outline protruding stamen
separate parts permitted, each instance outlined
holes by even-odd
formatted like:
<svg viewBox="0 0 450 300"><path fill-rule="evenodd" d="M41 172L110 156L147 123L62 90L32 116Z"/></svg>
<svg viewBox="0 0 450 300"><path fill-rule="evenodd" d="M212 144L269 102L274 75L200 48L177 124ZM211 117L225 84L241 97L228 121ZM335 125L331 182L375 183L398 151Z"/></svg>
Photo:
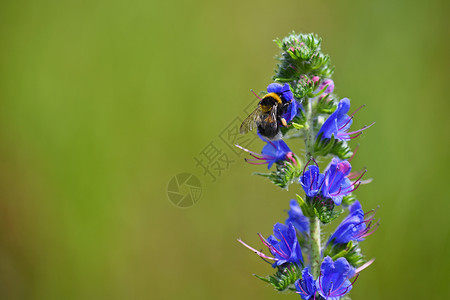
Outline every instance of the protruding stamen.
<svg viewBox="0 0 450 300"><path fill-rule="evenodd" d="M305 165L303 171L303 175L305 173L306 169L310 162L312 158L312 156Z"/></svg>
<svg viewBox="0 0 450 300"><path fill-rule="evenodd" d="M259 256L263 258L271 260L276 260L274 261L278 260L278 259L271 257L270 257L259 251L253 248L245 243L240 239L237 239L238 243L239 242L246 247L254 252Z"/></svg>
<svg viewBox="0 0 450 300"><path fill-rule="evenodd" d="M303 279L300 279L299 282L298 286L299 286L303 294L306 296L307 295L309 294L305 292L305 289L304 291L301 285L301 283ZM301 292L296 292L300 294Z"/></svg>
<svg viewBox="0 0 450 300"><path fill-rule="evenodd" d="M351 162L355 156L359 148L359 144L357 144L354 150L352 155L348 160L348 162Z"/></svg>
<svg viewBox="0 0 450 300"><path fill-rule="evenodd" d="M342 126L338 128L339 131L343 129L353 118L353 116L351 117L349 117L348 121Z"/></svg>
<svg viewBox="0 0 450 300"><path fill-rule="evenodd" d="M351 135L362 131L367 129L375 124L377 122L373 122L373 123L367 126L365 126L362 128L358 130L351 132L350 132L346 134Z"/></svg>
<svg viewBox="0 0 450 300"><path fill-rule="evenodd" d="M375 258L373 258L355 270L355 274L358 274L363 270L372 264L375 260Z"/></svg>
<svg viewBox="0 0 450 300"><path fill-rule="evenodd" d="M350 136L349 140L350 138L350 140L354 139L358 137L363 133L361 132L360 132L354 136Z"/></svg>
<svg viewBox="0 0 450 300"><path fill-rule="evenodd" d="M291 247L290 248L289 244L284 236L281 231L281 230L278 229L278 231L282 237L285 243L285 244L290 252L292 252Z"/></svg>
<svg viewBox="0 0 450 300"><path fill-rule="evenodd" d="M349 178L351 180L361 175L362 173L363 175L364 170L360 170L362 171L358 171L349 173L350 174L346 177Z"/></svg>
<svg viewBox="0 0 450 300"><path fill-rule="evenodd" d="M244 151L255 157L255 156L257 157L261 157L261 154L259 154L255 152L249 150L237 144L235 144L235 146Z"/></svg>
<svg viewBox="0 0 450 300"><path fill-rule="evenodd" d="M355 114L361 109L366 106L365 105L365 104L361 106L354 111L350 116L351 117L355 116L353 115Z"/></svg>
<svg viewBox="0 0 450 300"><path fill-rule="evenodd" d="M338 191L337 193L329 194L333 197L334 197L340 194L341 190L342 190L342 186L341 186Z"/></svg>
<svg viewBox="0 0 450 300"><path fill-rule="evenodd" d="M286 253L282 252L281 252L269 243L266 241L262 235L258 233L259 236L264 245L269 248L269 249L274 255L273 251L274 252L287 260L288 256Z"/></svg>
<svg viewBox="0 0 450 300"><path fill-rule="evenodd" d="M359 177L360 178L356 179L352 185L354 185L357 181L358 183L363 176L364 176L367 171L367 169L365 169Z"/></svg>
<svg viewBox="0 0 450 300"><path fill-rule="evenodd" d="M315 157L311 157L311 158L317 167L319 167L319 166L315 159L313 158Z"/></svg>
<svg viewBox="0 0 450 300"><path fill-rule="evenodd" d="M315 177L315 173L312 178L311 176L310 178L311 178L310 182L310 186L309 191L312 191L312 187L314 182Z"/></svg>

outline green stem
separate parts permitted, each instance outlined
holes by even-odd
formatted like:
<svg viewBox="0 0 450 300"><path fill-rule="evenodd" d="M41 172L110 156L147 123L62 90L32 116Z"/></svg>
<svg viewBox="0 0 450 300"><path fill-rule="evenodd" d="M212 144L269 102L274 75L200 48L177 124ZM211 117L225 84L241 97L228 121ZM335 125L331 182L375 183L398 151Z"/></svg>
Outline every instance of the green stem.
<svg viewBox="0 0 450 300"><path fill-rule="evenodd" d="M320 270L321 257L320 248L321 250L320 231L320 220L315 216L310 218L310 252L311 250L310 256L311 272L314 278L318 278Z"/></svg>
<svg viewBox="0 0 450 300"><path fill-rule="evenodd" d="M305 142L305 146L307 151L306 155L306 159L307 161L311 158L313 157L314 149L314 137L312 109L312 99L308 99L308 105L306 113L307 127L307 132Z"/></svg>
<svg viewBox="0 0 450 300"><path fill-rule="evenodd" d="M320 224L320 220L313 214L310 218L310 256L311 272L314 278L318 278L320 270L321 256L321 243ZM306 110L307 126L306 125L307 131L305 141L305 146L307 151L306 156L306 161L313 158L314 150L314 133L313 126L314 122L313 118L312 99L308 99L307 112Z"/></svg>

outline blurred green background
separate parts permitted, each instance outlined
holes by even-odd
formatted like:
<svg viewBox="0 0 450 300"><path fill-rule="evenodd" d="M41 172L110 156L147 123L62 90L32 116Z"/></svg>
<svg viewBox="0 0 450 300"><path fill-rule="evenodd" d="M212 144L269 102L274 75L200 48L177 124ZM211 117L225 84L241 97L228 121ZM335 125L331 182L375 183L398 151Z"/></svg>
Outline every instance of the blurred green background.
<svg viewBox="0 0 450 300"><path fill-rule="evenodd" d="M272 268L235 241L240 237L250 244L262 248L256 233L270 234L273 223L285 220L289 200L300 187L295 186L288 192L276 188L264 179L249 174L265 168L245 164L241 157L231 157L234 161L214 183L195 164L194 158L212 141L220 146L219 134L238 116L243 116L243 108L254 99L249 89L264 90L273 75L278 50L272 40L291 32L315 32L323 38L322 50L330 55L335 68L336 94L351 98L353 107L368 105L357 116L353 129L377 121L358 141L361 145L353 164L356 169L367 166L374 183L359 188L357 194L366 210L381 205L377 215L383 223L377 232L361 245L368 257L376 257L376 262L360 276L351 294L353 299L449 299L450 237L448 183L450 123L448 118L449 44L448 1L224 1L45 1L5 1L0 2L0 167L0 299L301 299L296 295L281 295L250 274L270 274ZM192 172L201 180L203 189L200 201L190 208L178 208L169 201L166 192L168 181L179 172ZM258 151L262 143L255 142L251 148Z"/></svg>

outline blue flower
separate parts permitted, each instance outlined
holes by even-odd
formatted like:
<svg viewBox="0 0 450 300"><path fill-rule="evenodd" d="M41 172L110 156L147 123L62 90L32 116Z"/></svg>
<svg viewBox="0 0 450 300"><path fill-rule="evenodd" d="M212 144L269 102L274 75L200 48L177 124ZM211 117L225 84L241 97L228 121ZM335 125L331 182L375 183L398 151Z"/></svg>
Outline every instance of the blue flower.
<svg viewBox="0 0 450 300"><path fill-rule="evenodd" d="M349 209L349 214L336 229L332 236L330 238L328 242L345 244L351 241L362 241L367 236L371 234L377 229L378 223L373 226L372 227L372 223L374 219L372 214L365 215L359 202L357 200Z"/></svg>
<svg viewBox="0 0 450 300"><path fill-rule="evenodd" d="M287 83L283 85L277 83L273 83L268 85L267 90L268 93L275 93L279 95L284 103L292 101L290 102L292 103L288 106L286 111L282 116L286 121L288 123L292 121L298 114L299 113L299 109L303 109L300 103L299 103L294 99L293 94L290 88L290 85Z"/></svg>
<svg viewBox="0 0 450 300"><path fill-rule="evenodd" d="M267 86L267 92L270 93L274 93L279 94L283 102L288 102L292 100L293 98L293 94L291 90L290 89L290 85L287 83L284 84L284 86L280 84L276 83L272 83Z"/></svg>
<svg viewBox="0 0 450 300"><path fill-rule="evenodd" d="M251 250L264 259L275 261L272 265L273 268L280 266L287 263L294 263L300 265L303 261L300 245L297 239L296 231L294 227L291 222L287 225L279 223L275 223L273 230L274 235L269 236L267 240L260 234L258 233L259 236L264 245L268 247L270 252L274 257L268 256L261 252L251 247L245 243L240 239L237 240L246 247Z"/></svg>
<svg viewBox="0 0 450 300"><path fill-rule="evenodd" d="M351 132L347 132L350 127L352 123L353 114L362 107L358 108L351 116L346 115L350 108L350 100L347 98L343 98L339 103L336 111L331 114L324 123L318 133L317 137L321 136L322 139L330 139L333 135L335 139L345 141L350 140L357 137L366 129L373 125L374 123L361 129ZM357 135L350 136L354 134Z"/></svg>
<svg viewBox="0 0 450 300"><path fill-rule="evenodd" d="M270 169L273 164L280 161L286 160L286 157L289 152L293 153L292 152L285 142L282 140L270 141L262 138L267 144L264 146L261 153L264 158L268 163L268 169Z"/></svg>
<svg viewBox="0 0 450 300"><path fill-rule="evenodd" d="M327 255L322 263L320 275L316 282L316 287L319 293L324 299L333 300L337 300L349 292L352 288L352 284L349 279L355 274L354 268L350 265L346 259L342 257L337 259L335 262Z"/></svg>
<svg viewBox="0 0 450 300"><path fill-rule="evenodd" d="M351 170L351 164L347 161L342 161L337 158L333 158L329 166L325 171L324 180L321 190L321 194L324 198L328 198L333 200L336 205L340 205L343 197L349 194L354 190L353 186L360 181L355 181L353 184L347 177Z"/></svg>
<svg viewBox="0 0 450 300"><path fill-rule="evenodd" d="M301 209L296 200L292 199L290 202L290 209L288 212L289 217L287 218L285 223L287 224L292 223L297 230L302 233L307 234L309 233L309 219L303 215L302 209Z"/></svg>
<svg viewBox="0 0 450 300"><path fill-rule="evenodd" d="M310 198L316 197L330 199L337 205L340 205L343 197L349 194L359 187L362 175L355 181L352 183L348 177L351 170L351 166L349 162L344 160L342 161L337 158L333 158L330 164L324 172L324 174L321 174L318 166L312 165L308 167L308 171L304 171L299 180L306 194Z"/></svg>
<svg viewBox="0 0 450 300"><path fill-rule="evenodd" d="M295 286L297 290L297 292L301 297L302 299L307 300L314 296L317 290L315 282L310 272L309 267L307 267L302 270L302 277L295 282Z"/></svg>
<svg viewBox="0 0 450 300"><path fill-rule="evenodd" d="M324 123L318 133L318 137L321 133L323 138L330 139L334 134L335 139L344 140L349 140L350 138L348 133L347 135L347 131L352 123L352 118L346 115L350 108L350 100L347 98L343 98L339 103L336 111L332 113Z"/></svg>
<svg viewBox="0 0 450 300"><path fill-rule="evenodd" d="M296 232L294 226L290 223L286 225L279 223L275 223L273 230L273 235L269 236L267 240L266 240L260 235L263 242L269 249L272 254L275 258L275 263L271 266L275 267L287 263L293 263L300 264L303 260L300 246L298 242Z"/></svg>
<svg viewBox="0 0 450 300"><path fill-rule="evenodd" d="M293 153L287 145L283 140L279 140L271 141L266 139L259 135L259 137L267 144L263 148L260 154L253 152L238 145L235 145L239 148L249 153L254 159L246 159L246 161L252 164L258 165L263 164L268 164L268 169L270 169L274 163L278 163L289 159L295 164L297 163L293 157Z"/></svg>
<svg viewBox="0 0 450 300"><path fill-rule="evenodd" d="M308 197L314 197L319 193L320 189L322 186L324 178L324 174L320 174L319 168L315 165L311 165L310 167L309 165L308 171L304 172L303 173L299 180L305 192Z"/></svg>
<svg viewBox="0 0 450 300"><path fill-rule="evenodd" d="M294 98L291 103L288 107L286 111L282 116L285 119L287 123L291 122L299 113L299 109L303 109L301 104L299 103L298 103Z"/></svg>

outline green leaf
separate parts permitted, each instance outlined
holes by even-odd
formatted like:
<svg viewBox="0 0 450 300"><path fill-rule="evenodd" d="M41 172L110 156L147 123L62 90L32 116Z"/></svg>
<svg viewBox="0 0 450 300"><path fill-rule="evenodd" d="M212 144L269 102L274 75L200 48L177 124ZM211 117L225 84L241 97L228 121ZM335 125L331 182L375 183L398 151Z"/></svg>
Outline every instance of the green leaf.
<svg viewBox="0 0 450 300"><path fill-rule="evenodd" d="M306 126L304 125L298 124L298 123L293 122L291 123L294 128L297 129L302 129Z"/></svg>
<svg viewBox="0 0 450 300"><path fill-rule="evenodd" d="M298 266L297 264L291 263L292 264L283 265L278 267L278 271L275 274L264 277L254 274L254 276L266 282L271 284L276 290L280 291L291 290L295 290L294 284L297 279L301 278L302 267Z"/></svg>
<svg viewBox="0 0 450 300"><path fill-rule="evenodd" d="M335 206L334 202L330 199L314 198L307 198L307 200L312 210L322 223L326 224L329 223L338 217L344 211L343 209L335 210Z"/></svg>
<svg viewBox="0 0 450 300"><path fill-rule="evenodd" d="M283 189L288 189L289 185L297 181L300 176L302 172L300 161L297 156L293 156L295 163L290 161L285 161L276 164L276 169L270 173L264 173L256 172L252 174L255 175L262 176L269 179L273 183Z"/></svg>
<svg viewBox="0 0 450 300"><path fill-rule="evenodd" d="M336 244L333 239L327 245L324 250L324 256L330 256L334 260L338 259L338 258L342 257L346 258L351 265L356 268L361 266L367 261L362 253L360 248L358 242L351 241L346 244Z"/></svg>
<svg viewBox="0 0 450 300"><path fill-rule="evenodd" d="M321 44L321 40L317 35L311 34L297 34L293 31L290 35L281 40L276 38L275 42L282 51L278 58L280 62L277 67L276 74L273 78L277 81L293 82L299 79L300 75L305 75L312 76L316 75L323 78L330 77L333 72L333 68L330 64L330 60L329 56L322 53L320 48Z"/></svg>

